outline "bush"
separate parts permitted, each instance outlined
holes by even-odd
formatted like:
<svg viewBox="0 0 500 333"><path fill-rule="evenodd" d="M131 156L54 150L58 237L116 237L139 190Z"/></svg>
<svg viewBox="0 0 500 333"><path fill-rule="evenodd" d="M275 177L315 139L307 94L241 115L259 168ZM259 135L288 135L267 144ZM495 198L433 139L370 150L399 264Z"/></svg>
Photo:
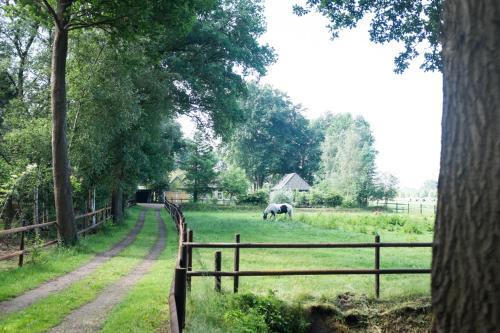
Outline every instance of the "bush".
<svg viewBox="0 0 500 333"><path fill-rule="evenodd" d="M356 199L351 197L348 197L344 199L341 205L342 208L358 208L359 206L359 205Z"/></svg>
<svg viewBox="0 0 500 333"><path fill-rule="evenodd" d="M276 191L272 191L270 195L270 202L273 203L289 203L293 202L293 198L294 194L291 190L280 190Z"/></svg>
<svg viewBox="0 0 500 333"><path fill-rule="evenodd" d="M224 315L224 319L227 325L233 328L239 328L239 332L265 332L279 333L298 332L296 333L306 332L309 325L307 321L305 313L299 305L292 306L279 299L272 293L266 296L259 296L249 293L238 295L230 299L229 310Z"/></svg>
<svg viewBox="0 0 500 333"><path fill-rule="evenodd" d="M310 200L310 195L306 192L298 192L295 197L294 204L295 205L301 207L307 207L311 205Z"/></svg>
<svg viewBox="0 0 500 333"><path fill-rule="evenodd" d="M266 205L268 202L268 198L269 196L267 191L263 190L259 190L252 193L247 194L240 197L239 196L238 203L240 204L261 205Z"/></svg>
<svg viewBox="0 0 500 333"><path fill-rule="evenodd" d="M314 206L339 207L343 203L344 199L342 196L332 191L326 191L318 189L313 189L310 193L310 204Z"/></svg>
<svg viewBox="0 0 500 333"><path fill-rule="evenodd" d="M328 193L324 193L324 202L327 207L335 207L340 206L343 202L343 198L341 195L331 192L326 192Z"/></svg>

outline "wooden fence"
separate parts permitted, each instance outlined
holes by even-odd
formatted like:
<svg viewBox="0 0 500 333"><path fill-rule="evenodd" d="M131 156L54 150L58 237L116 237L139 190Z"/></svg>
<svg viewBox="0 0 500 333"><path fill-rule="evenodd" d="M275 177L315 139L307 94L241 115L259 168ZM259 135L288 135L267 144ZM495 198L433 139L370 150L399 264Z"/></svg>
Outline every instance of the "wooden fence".
<svg viewBox="0 0 500 333"><path fill-rule="evenodd" d="M50 228L54 226L57 231L57 225L56 221L49 222L26 226L24 226L24 220L23 222L23 226L21 227L4 230L0 230L0 238L19 233L21 234L20 241L19 250L9 253L0 256L0 261L9 259L14 257L19 256L18 267L23 266L24 256L30 250L25 248L25 240L27 232L34 229L37 232L45 231L48 235L50 232ZM77 234L85 236L87 233L100 226L111 217L111 207L106 207L92 212L76 216L75 219L77 223L77 228L80 229ZM45 242L42 246L45 247L57 243L59 239L53 239Z"/></svg>
<svg viewBox="0 0 500 333"><path fill-rule="evenodd" d="M381 257L381 248L431 248L433 243L419 243L415 242L397 243L382 243L378 234L373 243L241 243L240 234L235 234L235 243L205 243L193 242L193 230L189 230L179 206L166 202L165 207L170 213L179 233L178 256L169 300L171 321L171 333L181 332L185 324L186 302L187 291L191 289L191 277L214 277L215 290L220 292L222 277L233 277L233 292L238 292L239 286L239 278L243 276L259 276L324 275L374 275L375 281L375 294L378 299L380 295L380 275L389 274L428 274L432 271L427 268L402 268L384 269L380 267ZM279 270L262 270L240 271L240 249L344 249L346 248L374 248L374 269L351 269ZM192 271L193 253L194 248L213 248L217 249L230 248L234 250L232 271L222 271L222 256L221 251L215 251L214 271Z"/></svg>
<svg viewBox="0 0 500 333"><path fill-rule="evenodd" d="M434 204L412 203L385 202L383 201L376 201L368 203L371 208L383 209L385 211L397 213L405 213L410 214L410 213L423 215L425 213L430 213L435 214L437 206Z"/></svg>

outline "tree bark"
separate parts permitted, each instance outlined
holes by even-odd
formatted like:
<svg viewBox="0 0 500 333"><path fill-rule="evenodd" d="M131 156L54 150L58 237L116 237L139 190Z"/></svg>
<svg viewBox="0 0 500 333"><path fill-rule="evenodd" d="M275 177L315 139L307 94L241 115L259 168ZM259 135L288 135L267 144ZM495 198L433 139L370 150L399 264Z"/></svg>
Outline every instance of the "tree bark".
<svg viewBox="0 0 500 333"><path fill-rule="evenodd" d="M123 219L123 191L120 185L118 184L113 187L112 196L112 208L113 222L117 224L118 224L122 223Z"/></svg>
<svg viewBox="0 0 500 333"><path fill-rule="evenodd" d="M475 0L449 0L445 2L444 15L443 56L444 64L442 140L441 167L439 181L438 204L433 253L432 276L432 293L434 317L434 332L500 332L500 113L500 2L496 0L479 1Z"/></svg>
<svg viewBox="0 0 500 333"><path fill-rule="evenodd" d="M63 27L66 23L66 19L69 15L70 3L61 0L57 2L57 15L61 24L55 24L55 28L52 55L51 88L52 132L52 154L55 204L59 236L64 245L74 245L77 241L77 232L74 217L71 185L66 133L67 125L66 94L66 84L65 77L68 48L68 31Z"/></svg>

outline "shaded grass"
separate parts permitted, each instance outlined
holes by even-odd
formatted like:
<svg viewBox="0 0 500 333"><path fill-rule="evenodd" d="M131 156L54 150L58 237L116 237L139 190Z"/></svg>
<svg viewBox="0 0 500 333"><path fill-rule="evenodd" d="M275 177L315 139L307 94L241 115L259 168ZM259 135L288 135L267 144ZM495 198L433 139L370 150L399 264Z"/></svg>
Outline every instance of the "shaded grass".
<svg viewBox="0 0 500 333"><path fill-rule="evenodd" d="M167 226L167 246L150 271L144 278L140 280L137 284L120 304L111 312L106 321L102 331L107 333L120 332L154 332L158 330L166 331L169 316L168 307L168 296L170 289L176 259L178 238L176 230L170 217L163 208L161 214Z"/></svg>
<svg viewBox="0 0 500 333"><path fill-rule="evenodd" d="M152 211L148 211L144 227L134 242L122 252L118 256L114 257L87 277L75 283L68 288L58 293L53 294L45 298L22 311L11 314L3 318L0 317L0 327L2 327L2 332L43 332L61 322L67 314L85 304L96 298L99 292L109 285L128 273L138 264L147 253L156 240L158 232L156 220L152 215ZM132 223L132 215L129 219L129 223Z"/></svg>
<svg viewBox="0 0 500 333"><path fill-rule="evenodd" d="M25 259L28 259L26 264L21 268L11 268L7 270L0 271L0 301L17 296L32 288L44 282L69 272L89 261L97 254L107 250L123 238L135 224L140 210L140 207L133 207L127 210L128 215L123 224L119 225L114 225L109 223L98 233L80 239L79 245L73 248L64 248L55 246L42 252L42 259L35 263L31 262L28 255Z"/></svg>

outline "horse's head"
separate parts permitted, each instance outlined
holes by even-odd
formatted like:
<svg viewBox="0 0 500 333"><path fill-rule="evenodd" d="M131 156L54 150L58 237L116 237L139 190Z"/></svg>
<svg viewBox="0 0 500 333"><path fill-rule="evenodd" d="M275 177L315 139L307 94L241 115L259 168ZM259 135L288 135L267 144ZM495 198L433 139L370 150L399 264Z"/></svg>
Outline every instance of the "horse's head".
<svg viewBox="0 0 500 333"><path fill-rule="evenodd" d="M266 220L267 220L267 217L268 213L264 211L263 215L263 219Z"/></svg>

